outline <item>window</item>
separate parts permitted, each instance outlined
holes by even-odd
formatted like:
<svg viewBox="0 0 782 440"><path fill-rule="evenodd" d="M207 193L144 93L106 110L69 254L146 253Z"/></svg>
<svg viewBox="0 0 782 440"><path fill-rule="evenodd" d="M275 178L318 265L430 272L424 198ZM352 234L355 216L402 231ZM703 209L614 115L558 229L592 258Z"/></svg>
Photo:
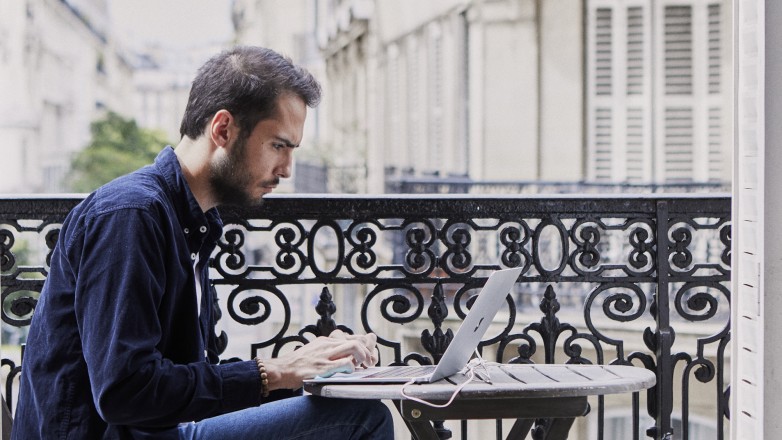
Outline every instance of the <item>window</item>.
<svg viewBox="0 0 782 440"><path fill-rule="evenodd" d="M428 109L427 113L428 121L427 170L435 173L445 171L443 162L444 156L443 148L444 122L443 95L444 91L443 58L443 32L439 23L433 22L428 25L428 58L427 63L428 69L427 88L428 96L427 103Z"/></svg>
<svg viewBox="0 0 782 440"><path fill-rule="evenodd" d="M724 175L728 137L723 134L723 122L729 119L724 114L725 89L722 75L724 43L730 39L723 36L726 20L721 0L589 0L587 11L587 164L587 178L592 181L643 183L674 183L719 181Z"/></svg>
<svg viewBox="0 0 782 440"><path fill-rule="evenodd" d="M419 37L416 33L408 37L406 41L406 70L405 75L407 82L406 98L407 128L407 138L408 158L414 166L418 164L420 152L424 146L422 139L425 133L424 120L425 102L421 97L426 96L425 83L421 77L426 74L425 53L420 46Z"/></svg>

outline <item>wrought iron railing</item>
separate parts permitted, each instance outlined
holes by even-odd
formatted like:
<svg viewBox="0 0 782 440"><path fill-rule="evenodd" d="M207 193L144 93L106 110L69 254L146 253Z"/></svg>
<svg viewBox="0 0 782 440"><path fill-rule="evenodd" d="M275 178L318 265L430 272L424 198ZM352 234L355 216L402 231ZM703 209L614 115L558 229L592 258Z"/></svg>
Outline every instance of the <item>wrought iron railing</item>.
<svg viewBox="0 0 782 440"><path fill-rule="evenodd" d="M386 169L385 192L396 194L604 194L608 193L615 194L672 194L730 192L732 183L724 181L704 182L658 183L624 183L589 181L494 180L474 180L466 176L426 176L418 177L406 175L391 169Z"/></svg>
<svg viewBox="0 0 782 440"><path fill-rule="evenodd" d="M271 196L262 208L221 210L226 229L212 260L213 281L223 313L218 325L226 359L278 354L337 327L350 331L378 333L382 364L436 363L471 304L471 297L493 269L522 266L523 271L488 337L479 344L485 357L507 362L631 364L655 371L658 384L646 393L636 393L624 408L632 408L633 437L689 439L691 413L702 408L699 398L711 401L710 428L717 439L725 438L729 391L726 357L730 324L730 198L726 195L569 196L343 196ZM80 197L0 199L0 261L4 334L22 339L44 281L61 222ZM591 410L596 420L589 438L611 439L605 420L612 407L599 397ZM22 365L3 353L6 403L13 404L13 385ZM653 425L643 435L638 433L649 416ZM461 422L462 439L467 437L467 422Z"/></svg>

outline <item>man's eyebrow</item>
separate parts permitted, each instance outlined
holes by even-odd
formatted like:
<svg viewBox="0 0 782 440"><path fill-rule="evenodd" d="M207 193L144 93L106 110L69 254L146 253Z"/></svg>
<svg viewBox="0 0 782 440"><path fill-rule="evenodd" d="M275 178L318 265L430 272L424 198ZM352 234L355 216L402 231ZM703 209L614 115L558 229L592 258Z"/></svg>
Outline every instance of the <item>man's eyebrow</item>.
<svg viewBox="0 0 782 440"><path fill-rule="evenodd" d="M295 144L293 143L289 140L285 138L278 136L274 136L274 138L284 144L286 147L291 148L295 148L299 147L299 144Z"/></svg>

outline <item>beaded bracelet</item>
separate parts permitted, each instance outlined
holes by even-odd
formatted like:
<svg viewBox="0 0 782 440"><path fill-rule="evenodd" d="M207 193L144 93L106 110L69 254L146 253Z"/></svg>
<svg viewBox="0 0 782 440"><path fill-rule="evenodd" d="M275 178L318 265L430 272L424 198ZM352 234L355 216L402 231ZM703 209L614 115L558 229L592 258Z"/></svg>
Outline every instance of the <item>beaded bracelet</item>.
<svg viewBox="0 0 782 440"><path fill-rule="evenodd" d="M268 378L265 366L262 360L257 357L254 359L257 365L259 371L261 382L261 393L264 398L268 397L269 393L269 385Z"/></svg>

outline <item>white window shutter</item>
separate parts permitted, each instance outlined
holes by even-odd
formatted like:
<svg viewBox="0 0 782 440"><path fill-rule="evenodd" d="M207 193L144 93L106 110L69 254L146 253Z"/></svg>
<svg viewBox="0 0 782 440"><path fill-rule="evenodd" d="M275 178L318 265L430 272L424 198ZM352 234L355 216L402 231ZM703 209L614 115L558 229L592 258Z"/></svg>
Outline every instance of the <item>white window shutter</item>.
<svg viewBox="0 0 782 440"><path fill-rule="evenodd" d="M466 12L461 12L458 17L456 47L455 70L457 77L457 98L456 102L457 114L454 124L456 129L454 144L456 148L454 170L460 174L467 175L469 170L470 132L469 128L471 103L469 99L470 84L469 67L471 63L469 48L469 24Z"/></svg>
<svg viewBox="0 0 782 440"><path fill-rule="evenodd" d="M718 181L725 175L725 121L723 71L724 38L722 34L725 22L722 0L589 0L587 8L587 179L595 181L644 183L655 182L695 182Z"/></svg>
<svg viewBox="0 0 782 440"><path fill-rule="evenodd" d="M650 110L651 88L651 52L649 0L591 0L588 9L588 51L587 55L588 123L587 131L588 155L587 178L594 181L633 182L649 181L651 175L651 117Z"/></svg>
<svg viewBox="0 0 782 440"><path fill-rule="evenodd" d="M627 35L627 80L626 95L627 107L625 124L626 128L626 181L633 183L642 183L651 181L652 162L651 85L651 15L647 4L640 4L627 7L626 31Z"/></svg>
<svg viewBox="0 0 782 440"><path fill-rule="evenodd" d="M426 149L428 153L427 168L432 171L444 171L443 148L443 134L444 117L443 102L444 98L443 57L443 39L441 26L437 21L429 24L427 31L428 37L428 76L427 81L428 103L427 115L428 119L428 144Z"/></svg>
<svg viewBox="0 0 782 440"><path fill-rule="evenodd" d="M589 8L589 19L588 64L589 68L588 83L589 96L588 127L588 179L596 181L606 181L611 179L611 168L613 123L612 112L612 86L614 78L612 64L613 57L612 44L613 39L612 26L613 7L608 6Z"/></svg>
<svg viewBox="0 0 782 440"><path fill-rule="evenodd" d="M682 182L704 182L719 179L723 173L723 100L724 89L721 78L723 41L721 31L723 24L721 6L719 0L667 0L659 3L657 13L660 18L657 31L661 41L656 56L657 64L656 100L659 104L656 110L657 128L656 138L658 155L656 180L673 183Z"/></svg>
<svg viewBox="0 0 782 440"><path fill-rule="evenodd" d="M657 137L660 165L658 169L661 173L656 180L668 183L687 182L693 180L693 144L694 140L693 89L693 57L692 6L678 3L673 5L661 4L660 23L661 29L658 35L662 37L658 56L660 69L658 95L660 105L657 109L659 133Z"/></svg>
<svg viewBox="0 0 782 440"><path fill-rule="evenodd" d="M722 56L724 39L722 35L723 23L723 12L720 4L708 4L708 91L710 104L708 111L708 181L719 181L724 174L726 165L722 154L724 141L722 127L729 122L724 120L724 111L721 104L723 89L722 67L723 63Z"/></svg>
<svg viewBox="0 0 782 440"><path fill-rule="evenodd" d="M407 115L406 126L408 157L416 157L416 153L421 151L422 145L421 141L424 130L422 123L425 100L420 99L424 92L425 94L424 85L420 80L421 74L425 71L417 34L407 37L406 53L407 57L406 72L406 80L407 86L406 93Z"/></svg>
<svg viewBox="0 0 782 440"><path fill-rule="evenodd" d="M387 108L386 115L385 146L386 162L398 167L402 167L409 162L407 149L403 148L406 140L404 134L404 103L405 89L403 85L403 63L398 44L394 43L389 46L386 52L386 63L387 67L385 101Z"/></svg>

